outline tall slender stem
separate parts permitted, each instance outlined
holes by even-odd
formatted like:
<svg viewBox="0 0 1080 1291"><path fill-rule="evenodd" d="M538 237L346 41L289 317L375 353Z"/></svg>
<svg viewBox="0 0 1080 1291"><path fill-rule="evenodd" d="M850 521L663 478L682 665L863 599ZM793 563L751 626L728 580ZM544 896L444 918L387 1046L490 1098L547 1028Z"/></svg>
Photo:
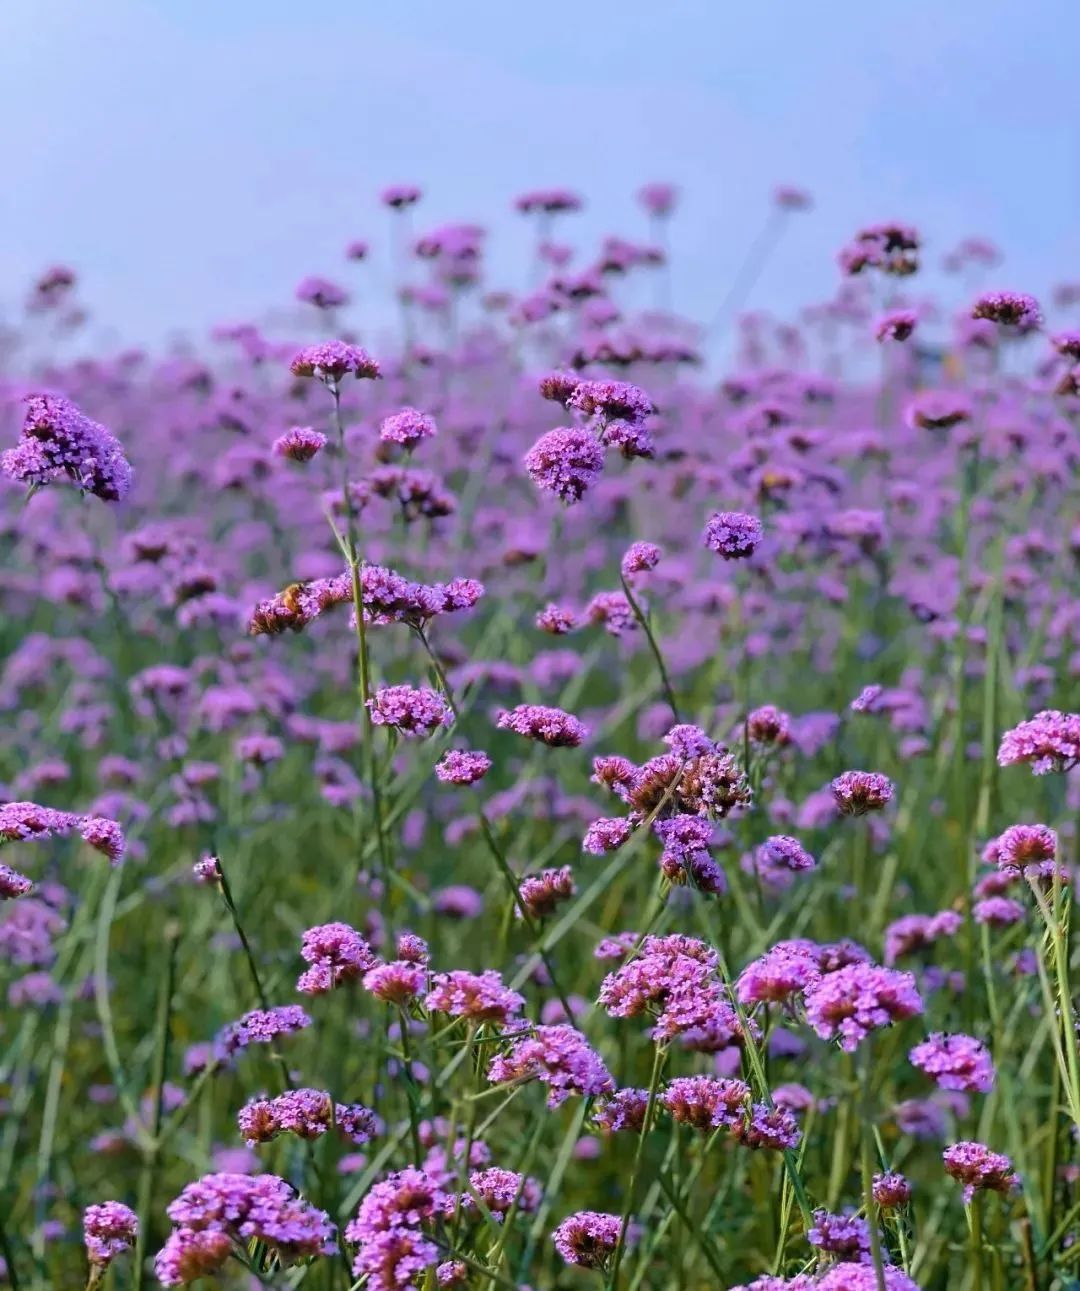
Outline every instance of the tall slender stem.
<svg viewBox="0 0 1080 1291"><path fill-rule="evenodd" d="M357 660L366 770L372 801L384 890L384 899L388 899L390 863L374 739L374 728L369 705L371 697L370 663L364 611L363 578L363 562L359 552L355 511L350 490L347 447L341 409L340 383L334 381L328 385L333 400L333 419L341 461L342 479L342 503L345 520L344 540L352 587L353 604L357 630Z"/></svg>
<svg viewBox="0 0 1080 1291"><path fill-rule="evenodd" d="M674 690L669 677L661 651L653 633L650 622L634 595L625 577L621 577L623 590L634 617L645 634L648 644L656 662L665 696L676 723L681 721Z"/></svg>
<svg viewBox="0 0 1080 1291"><path fill-rule="evenodd" d="M653 1122L661 1075L666 1057L667 1050L662 1044L656 1044L654 1052L654 1058L645 1113L636 1150L631 1174L627 1187L617 1243L607 1283L608 1291L615 1291L622 1259L625 1251L627 1231L633 1209L647 1138Z"/></svg>

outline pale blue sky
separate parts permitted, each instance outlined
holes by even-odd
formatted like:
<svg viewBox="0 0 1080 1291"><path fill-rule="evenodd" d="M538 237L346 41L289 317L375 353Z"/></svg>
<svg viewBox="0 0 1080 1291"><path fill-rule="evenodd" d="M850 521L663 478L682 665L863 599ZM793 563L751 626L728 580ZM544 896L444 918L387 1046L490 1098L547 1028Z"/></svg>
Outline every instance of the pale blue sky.
<svg viewBox="0 0 1080 1291"><path fill-rule="evenodd" d="M357 235L386 245L386 219L374 196L387 181L416 181L428 192L417 226L461 217L490 223L495 280L512 281L526 236L509 203L522 188L561 183L583 191L589 211L567 227L579 239L644 231L631 194L646 179L674 179L686 192L673 232L680 251L675 297L689 313L708 315L759 225L772 184L792 181L813 190L816 208L797 222L759 287L756 302L791 307L831 289L834 251L857 224L893 216L918 224L939 252L967 232L990 236L1008 251L1000 283L1039 292L1058 277L1080 278L1080 95L1074 62L1080 42L1080 4L1070 0L911 0L901 6L841 0L555 0L321 0L3 0L0 4L0 109L5 173L0 199L0 305L9 306L41 265L62 260L80 270L101 338L153 339L289 305L296 281L308 271L342 276L341 247ZM372 285L371 313L383 309Z"/></svg>

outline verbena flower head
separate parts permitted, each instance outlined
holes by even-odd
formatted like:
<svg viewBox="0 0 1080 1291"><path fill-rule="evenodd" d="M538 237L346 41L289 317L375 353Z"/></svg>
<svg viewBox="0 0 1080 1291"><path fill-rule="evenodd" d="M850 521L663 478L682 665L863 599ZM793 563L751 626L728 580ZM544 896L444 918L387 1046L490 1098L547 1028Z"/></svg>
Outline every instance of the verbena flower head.
<svg viewBox="0 0 1080 1291"><path fill-rule="evenodd" d="M428 738L442 726L447 726L453 723L453 713L446 699L441 693L425 687L417 688L410 685L398 685L379 688L368 702L372 722L378 725L388 725L406 738Z"/></svg>
<svg viewBox="0 0 1080 1291"><path fill-rule="evenodd" d="M924 1006L911 974L869 964L855 963L826 974L806 987L804 996L808 1021L817 1034L826 1040L839 1036L841 1048L853 1052L865 1037L875 1030L923 1012Z"/></svg>
<svg viewBox="0 0 1080 1291"><path fill-rule="evenodd" d="M118 440L103 426L89 418L67 399L49 395L32 395L26 401L26 411L18 445L0 455L0 468L14 481L32 486L42 486L65 480L73 483L83 492L92 494L106 501L121 501L129 494L133 478L132 469Z"/></svg>
<svg viewBox="0 0 1080 1291"><path fill-rule="evenodd" d="M744 1005L784 1002L819 980L821 974L815 959L808 954L782 944L773 948L748 965L739 976L736 986L737 999Z"/></svg>
<svg viewBox="0 0 1080 1291"><path fill-rule="evenodd" d="M546 606L537 614L535 622L538 629L553 635L566 635L575 629L578 625L578 618L574 611L566 607L551 603Z"/></svg>
<svg viewBox="0 0 1080 1291"><path fill-rule="evenodd" d="M904 1175L894 1171L890 1171L874 1175L872 1183L872 1190L875 1202L882 1210L894 1210L903 1207L910 1201L912 1190L910 1183Z"/></svg>
<svg viewBox="0 0 1080 1291"><path fill-rule="evenodd" d="M1009 291L990 291L979 296L972 307L971 316L976 319L985 319L1020 332L1027 332L1036 329L1042 322L1041 308L1035 298L1025 293Z"/></svg>
<svg viewBox="0 0 1080 1291"><path fill-rule="evenodd" d="M895 309L887 312L881 316L875 324L874 333L876 339L880 342L886 341L901 342L908 339L914 332L919 318L912 309Z"/></svg>
<svg viewBox="0 0 1080 1291"><path fill-rule="evenodd" d="M605 1065L580 1032L570 1025L537 1026L532 1034L512 1043L509 1053L494 1057L488 1069L488 1079L494 1083L513 1081L539 1080L549 1087L548 1107L557 1107L572 1094L590 1097L613 1090L614 1082Z"/></svg>
<svg viewBox="0 0 1080 1291"><path fill-rule="evenodd" d="M807 1233L807 1241L820 1250L846 1257L860 1263L870 1254L871 1245L870 1228L867 1221L855 1215L833 1214L821 1208L813 1212L814 1223Z"/></svg>
<svg viewBox="0 0 1080 1291"><path fill-rule="evenodd" d="M781 747L790 743L791 720L789 715L771 704L751 710L746 719L746 729L750 741L756 745Z"/></svg>
<svg viewBox="0 0 1080 1291"><path fill-rule="evenodd" d="M843 815L860 816L883 808L892 800L894 789L891 780L879 773L856 771L846 771L832 781L831 790L835 804Z"/></svg>
<svg viewBox="0 0 1080 1291"><path fill-rule="evenodd" d="M599 1102L595 1110L594 1119L599 1127L611 1133L615 1133L624 1130L640 1133L643 1129L649 1098L649 1091L645 1089L626 1088L617 1091Z"/></svg>
<svg viewBox="0 0 1080 1291"><path fill-rule="evenodd" d="M930 1075L941 1089L987 1093L993 1087L995 1072L990 1052L980 1041L969 1035L934 1033L910 1051L909 1058L913 1065Z"/></svg>
<svg viewBox="0 0 1080 1291"><path fill-rule="evenodd" d="M491 969L477 975L461 969L434 976L431 989L424 1004L430 1010L467 1018L475 1022L491 1022L504 1024L520 1015L525 1003L522 996L505 986L499 973Z"/></svg>
<svg viewBox="0 0 1080 1291"><path fill-rule="evenodd" d="M534 918L544 918L554 913L558 906L566 902L575 894L576 890L571 867L547 868L539 874L524 877L519 886L519 894L526 911Z"/></svg>
<svg viewBox="0 0 1080 1291"><path fill-rule="evenodd" d="M925 949L941 938L954 936L963 923L963 917L955 911L945 910L933 915L914 914L900 917L885 929L885 963L891 966L898 959Z"/></svg>
<svg viewBox="0 0 1080 1291"><path fill-rule="evenodd" d="M285 1005L264 1010L259 1008L246 1013L236 1022L228 1024L219 1034L215 1042L215 1048L219 1056L226 1059L253 1044L270 1044L280 1038L300 1031L311 1025L311 1019L299 1005Z"/></svg>
<svg viewBox="0 0 1080 1291"><path fill-rule="evenodd" d="M1001 767L1028 763L1036 775L1067 771L1080 764L1080 714L1066 713L1059 710L1044 710L1003 734L996 759Z"/></svg>
<svg viewBox="0 0 1080 1291"><path fill-rule="evenodd" d="M672 212L676 204L678 196L678 190L675 185L659 181L655 181L644 185L638 190L637 196L640 203L651 216L658 217L665 217Z"/></svg>
<svg viewBox="0 0 1080 1291"><path fill-rule="evenodd" d="M1058 841L1056 832L1045 825L1011 825L997 839L994 847L998 867L1007 874L1025 873L1035 877L1057 859Z"/></svg>
<svg viewBox="0 0 1080 1291"><path fill-rule="evenodd" d="M739 512L716 512L708 520L704 534L704 545L727 560L748 558L753 555L763 538L763 525L756 516Z"/></svg>
<svg viewBox="0 0 1080 1291"><path fill-rule="evenodd" d="M383 1002L402 1007L423 994L427 981L427 972L423 965L403 960L398 960L376 966L368 971L363 978L364 988Z"/></svg>
<svg viewBox="0 0 1080 1291"><path fill-rule="evenodd" d="M154 1260L154 1274L163 1286L185 1285L203 1278L214 1276L225 1264L234 1251L234 1242L228 1231L211 1229L197 1231L187 1228L179 1228L172 1233Z"/></svg>
<svg viewBox="0 0 1080 1291"><path fill-rule="evenodd" d="M348 982L358 980L377 963L376 956L363 936L353 927L340 921L306 929L302 939L301 956L310 966L301 976L297 983L297 989L302 993L312 995L324 994Z"/></svg>
<svg viewBox="0 0 1080 1291"><path fill-rule="evenodd" d="M742 1121L749 1099L749 1087L741 1080L703 1076L677 1077L669 1082L658 1100L675 1120L702 1131L707 1131L722 1127L733 1128Z"/></svg>
<svg viewBox="0 0 1080 1291"><path fill-rule="evenodd" d="M307 462L316 456L326 445L327 439L324 434L309 427L297 427L291 429L276 439L273 444L273 452L278 456L297 462Z"/></svg>
<svg viewBox="0 0 1080 1291"><path fill-rule="evenodd" d="M813 1285L816 1291L879 1291L879 1283L873 1263L841 1261L830 1266ZM886 1264L883 1269L885 1291L920 1291L918 1285L900 1269Z"/></svg>
<svg viewBox="0 0 1080 1291"><path fill-rule="evenodd" d="M6 865L0 864L0 899L15 899L28 895L33 889L34 885L31 880L17 871Z"/></svg>
<svg viewBox="0 0 1080 1291"><path fill-rule="evenodd" d="M660 547L650 542L639 541L631 544L623 556L620 567L622 576L628 579L638 573L646 572L655 568L660 561L662 553Z"/></svg>
<svg viewBox="0 0 1080 1291"><path fill-rule="evenodd" d="M734 1128L734 1135L740 1145L751 1150L789 1151L797 1149L802 1137L796 1118L792 1112L781 1107L771 1107L763 1103L754 1103L750 1108L744 1121L739 1122Z"/></svg>
<svg viewBox="0 0 1080 1291"><path fill-rule="evenodd" d="M85 842L116 864L123 858L126 846L124 830L118 822L107 817L82 815L41 806L29 801L15 801L0 805L0 844L16 841L42 840L55 836L63 837L77 831Z"/></svg>
<svg viewBox="0 0 1080 1291"><path fill-rule="evenodd" d="M344 1138L357 1145L368 1142L377 1131L378 1122L373 1113L360 1105L335 1104L326 1091L301 1088L289 1090L271 1099L257 1099L250 1102L238 1113L238 1125L249 1146L270 1141L283 1133L291 1133L302 1139L312 1140L323 1136L333 1122Z"/></svg>
<svg viewBox="0 0 1080 1291"><path fill-rule="evenodd" d="M970 1203L977 1190L989 1190L1005 1194L1020 1187L1019 1177L1014 1172L1009 1158L976 1141L961 1141L946 1148L943 1154L945 1172L964 1185L963 1194L965 1203Z"/></svg>
<svg viewBox="0 0 1080 1291"><path fill-rule="evenodd" d="M290 1185L275 1175L210 1174L186 1186L166 1211L179 1230L198 1234L213 1233L222 1235L243 1246L253 1239L265 1243L284 1264L335 1251L335 1229L327 1215L297 1195ZM166 1285L175 1285L188 1279L178 1276L177 1257L184 1255L166 1246L156 1262L157 1277ZM220 1244L210 1244L209 1251L221 1251Z"/></svg>
<svg viewBox="0 0 1080 1291"><path fill-rule="evenodd" d="M581 1211L570 1216L558 1225L553 1234L553 1242L558 1253L567 1264L596 1269L603 1269L614 1254L619 1242L622 1223L620 1216L603 1212Z"/></svg>
<svg viewBox="0 0 1080 1291"><path fill-rule="evenodd" d="M543 435L526 454L525 467L531 479L541 490L555 494L565 504L577 503L595 483L603 468L604 462L603 448L592 433L580 428L557 428Z"/></svg>
<svg viewBox="0 0 1080 1291"><path fill-rule="evenodd" d="M410 450L425 439L434 437L437 432L436 423L432 417L412 407L407 407L387 417L382 421L379 432L380 439L386 442L397 443Z"/></svg>
<svg viewBox="0 0 1080 1291"><path fill-rule="evenodd" d="M349 302L348 293L338 284L328 279L313 275L303 279L296 288L296 297L300 302L311 304L320 309L327 310L343 306Z"/></svg>
<svg viewBox="0 0 1080 1291"><path fill-rule="evenodd" d="M494 1167L473 1171L469 1177L470 1190L479 1196L495 1221L502 1222L507 1213L514 1207L518 1213L529 1214L536 1212L542 1197L542 1191L537 1181L510 1170ZM463 1193L461 1200L464 1208L475 1207L475 1203L470 1193Z"/></svg>
<svg viewBox="0 0 1080 1291"><path fill-rule="evenodd" d="M401 210L416 204L422 196L422 190L417 186L410 184L394 184L383 189L380 195L380 202L392 209Z"/></svg>
<svg viewBox="0 0 1080 1291"><path fill-rule="evenodd" d="M138 1232L138 1220L136 1214L124 1204L116 1201L107 1201L86 1207L83 1217L84 1241L89 1262L101 1268L107 1267L116 1257L133 1248Z"/></svg>
<svg viewBox="0 0 1080 1291"><path fill-rule="evenodd" d="M578 747L588 735L588 729L577 718L561 709L530 704L523 704L499 714L496 725L501 728L552 747Z"/></svg>
<svg viewBox="0 0 1080 1291"><path fill-rule="evenodd" d="M483 751L448 750L436 765L434 774L443 782L456 785L469 785L475 783L484 777L491 768L493 760Z"/></svg>
<svg viewBox="0 0 1080 1291"><path fill-rule="evenodd" d="M362 347L339 340L330 340L303 348L291 359L290 370L295 376L316 378L327 383L337 383L350 374L361 379L375 379L381 375L379 365Z"/></svg>

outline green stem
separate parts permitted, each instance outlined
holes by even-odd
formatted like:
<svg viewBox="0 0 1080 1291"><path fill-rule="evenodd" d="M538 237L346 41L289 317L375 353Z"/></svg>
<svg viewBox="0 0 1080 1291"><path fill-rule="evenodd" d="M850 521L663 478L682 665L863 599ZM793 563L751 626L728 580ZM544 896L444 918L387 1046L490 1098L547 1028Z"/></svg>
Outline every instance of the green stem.
<svg viewBox="0 0 1080 1291"><path fill-rule="evenodd" d="M646 1143L654 1118L660 1080L667 1052L665 1047L658 1044L655 1049L645 1114L635 1154L631 1175L628 1183L617 1242L607 1283L607 1291L616 1291L619 1272L626 1246L626 1235L633 1209Z"/></svg>
<svg viewBox="0 0 1080 1291"><path fill-rule="evenodd" d="M170 1019L179 937L179 926L171 923L165 928L166 950L166 964L160 987L154 1041L154 1055L151 1086L153 1101L149 1144L145 1151L138 1192L138 1225L134 1258L133 1291L142 1291L145 1275L145 1263L158 1162L160 1156L164 1090L170 1046Z"/></svg>
<svg viewBox="0 0 1080 1291"><path fill-rule="evenodd" d="M644 632L658 669L664 694L676 723L681 721L674 690L669 677L662 654L651 627L648 616L643 612L630 587L626 578L620 575L623 591L635 619Z"/></svg>

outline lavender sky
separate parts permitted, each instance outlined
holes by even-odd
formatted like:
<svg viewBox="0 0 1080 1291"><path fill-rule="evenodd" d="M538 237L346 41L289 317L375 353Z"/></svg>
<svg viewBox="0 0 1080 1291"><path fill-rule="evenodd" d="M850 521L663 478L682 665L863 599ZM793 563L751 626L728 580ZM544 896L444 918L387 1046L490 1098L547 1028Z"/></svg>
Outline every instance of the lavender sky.
<svg viewBox="0 0 1080 1291"><path fill-rule="evenodd" d="M0 317L8 315L37 269L59 260L79 270L96 322L87 337L99 345L197 334L213 323L290 310L294 284L307 272L349 278L340 249L356 236L387 252L387 220L374 195L388 181L417 181L427 190L416 225L471 218L491 225L492 280L520 286L527 233L509 205L524 187L560 184L582 191L589 209L562 231L586 244L608 232L645 233L631 195L643 180L674 179L686 195L674 225L676 304L694 317L709 317L759 226L774 182L798 183L814 192L815 209L794 223L756 290L756 300L784 310L827 294L836 278L832 252L861 223L892 217L916 223L938 253L969 232L991 237L1008 252L997 284L1043 292L1053 280L1080 278L1080 101L1075 72L1080 6L1070 0L911 0L900 8L848 1L548 0L541 6L494 0L322 0L4 0L0 7L0 102L6 174L0 195ZM372 325L387 317L386 259L353 282Z"/></svg>

